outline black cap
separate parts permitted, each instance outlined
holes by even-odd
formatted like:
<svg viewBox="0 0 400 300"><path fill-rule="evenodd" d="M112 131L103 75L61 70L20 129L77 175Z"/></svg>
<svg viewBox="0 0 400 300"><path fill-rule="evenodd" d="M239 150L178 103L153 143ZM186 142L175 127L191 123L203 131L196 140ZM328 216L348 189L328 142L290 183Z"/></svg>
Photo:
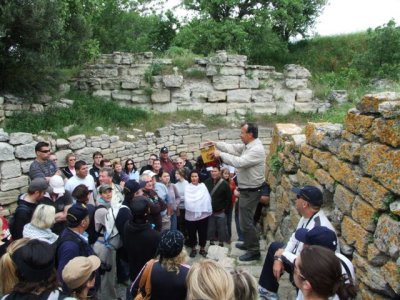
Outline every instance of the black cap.
<svg viewBox="0 0 400 300"><path fill-rule="evenodd" d="M146 197L142 196L138 197L136 197L131 200L129 205L133 216L141 217L145 216L148 212L149 205L149 201Z"/></svg>
<svg viewBox="0 0 400 300"><path fill-rule="evenodd" d="M67 221L68 227L74 228L78 226L84 218L85 219L89 214L88 210L87 208L83 206L78 204L74 204L68 209L67 214Z"/></svg>
<svg viewBox="0 0 400 300"><path fill-rule="evenodd" d="M165 146L164 146L160 149L160 153L168 153L168 148Z"/></svg>
<svg viewBox="0 0 400 300"><path fill-rule="evenodd" d="M311 186L307 185L302 188L292 188L292 192L293 192L300 196L305 200L314 206L316 206L321 207L323 203L323 195L320 189L314 186Z"/></svg>
<svg viewBox="0 0 400 300"><path fill-rule="evenodd" d="M334 231L324 226L316 226L310 230L305 228L301 228L295 231L295 238L299 241L305 244L310 245L316 245L325 247L335 251L337 247L337 239L336 235Z"/></svg>
<svg viewBox="0 0 400 300"><path fill-rule="evenodd" d="M125 184L124 189L125 193L131 194L135 194L138 190L144 188L146 184L146 182L142 181L141 180L139 184L136 180L128 180Z"/></svg>
<svg viewBox="0 0 400 300"><path fill-rule="evenodd" d="M162 231L161 238L159 244L158 251L160 255L161 258L171 258L175 257L180 254L183 248L184 242L184 237L182 233L180 231L176 230L167 230L163 232Z"/></svg>

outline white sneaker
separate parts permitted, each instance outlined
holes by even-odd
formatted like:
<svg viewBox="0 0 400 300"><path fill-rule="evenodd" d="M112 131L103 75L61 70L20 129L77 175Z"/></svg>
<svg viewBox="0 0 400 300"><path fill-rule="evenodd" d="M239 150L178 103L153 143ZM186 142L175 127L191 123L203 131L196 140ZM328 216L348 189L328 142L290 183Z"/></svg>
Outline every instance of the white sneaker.
<svg viewBox="0 0 400 300"><path fill-rule="evenodd" d="M269 291L261 286L259 285L258 284L258 288L259 298L262 300L277 300L279 299L278 294L273 292Z"/></svg>

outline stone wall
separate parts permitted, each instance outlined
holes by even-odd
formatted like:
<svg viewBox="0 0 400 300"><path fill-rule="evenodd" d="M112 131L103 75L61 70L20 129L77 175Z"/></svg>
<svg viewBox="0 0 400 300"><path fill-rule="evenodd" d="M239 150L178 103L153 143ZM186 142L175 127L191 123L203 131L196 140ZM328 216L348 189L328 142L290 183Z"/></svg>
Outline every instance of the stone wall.
<svg viewBox="0 0 400 300"><path fill-rule="evenodd" d="M352 255L362 299L394 299L400 295L400 115L400 98L392 92L364 96L355 109L350 110L345 119L344 125L325 123L310 123L303 129L293 124L276 124L273 133L266 176L272 188L271 201L264 220L264 228L268 241L278 240L286 241L297 225L299 217L294 204L295 195L290 191L293 186L302 186L308 184L319 186L324 192L324 208L335 227L340 238L342 252Z"/></svg>
<svg viewBox="0 0 400 300"><path fill-rule="evenodd" d="M92 165L92 154L96 151L100 151L104 154L105 158L124 161L132 157L138 167L146 165L150 153L159 153L161 146L168 146L170 157L175 158L180 151L187 151L189 159L195 158L200 154L199 149L200 143L210 140L218 140L230 142L240 142L240 129L225 129L210 131L202 124L184 124L172 125L158 129L155 133L144 133L143 137L134 142L123 141L117 136L110 136L105 134L98 136L75 135L65 139L55 138L51 136L39 136L28 133L7 133L0 129L0 204L5 207L4 215L8 215L15 210L17 194L27 191L29 167L35 157L34 147L38 141L46 141L50 143L52 151L56 153L60 167L65 166L65 155L73 151L79 160L81 159ZM271 140L271 128L260 128L259 133L260 137L267 150Z"/></svg>
<svg viewBox="0 0 400 300"><path fill-rule="evenodd" d="M314 99L312 90L308 87L311 74L307 69L297 65L286 65L283 73L276 72L275 68L271 66L248 65L246 56L228 54L224 51L219 51L215 56L195 59L193 66L186 70L180 70L172 65L172 59L155 59L151 52L135 54L116 52L106 55L102 55L94 64L86 66L81 72L75 83L78 89L92 92L94 95L117 101L122 105L135 106L162 112L173 112L179 110L199 110L208 115L217 114L228 116L244 115L248 110L255 113L276 114L287 114L292 111L305 112L320 112L325 110L329 107L329 103L324 103ZM164 69L165 75L151 76L151 70L157 68Z"/></svg>

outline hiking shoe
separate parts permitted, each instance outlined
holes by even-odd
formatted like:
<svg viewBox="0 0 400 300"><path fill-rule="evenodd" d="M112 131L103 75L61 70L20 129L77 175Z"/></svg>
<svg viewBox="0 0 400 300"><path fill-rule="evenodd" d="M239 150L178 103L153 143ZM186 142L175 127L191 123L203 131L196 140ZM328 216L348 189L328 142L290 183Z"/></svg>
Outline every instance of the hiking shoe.
<svg viewBox="0 0 400 300"><path fill-rule="evenodd" d="M242 250L246 251L247 249L248 248L244 246L244 243L237 243L235 244L236 248L237 248L241 250Z"/></svg>
<svg viewBox="0 0 400 300"><path fill-rule="evenodd" d="M248 261L259 260L261 256L259 251L249 251L239 257L240 262L241 261Z"/></svg>
<svg viewBox="0 0 400 300"><path fill-rule="evenodd" d="M192 251L191 251L189 256L192 258L194 258L197 254L197 250L196 249L192 249Z"/></svg>
<svg viewBox="0 0 400 300"><path fill-rule="evenodd" d="M205 259L207 256L207 251L203 249L202 248L199 252L199 254L203 256Z"/></svg>

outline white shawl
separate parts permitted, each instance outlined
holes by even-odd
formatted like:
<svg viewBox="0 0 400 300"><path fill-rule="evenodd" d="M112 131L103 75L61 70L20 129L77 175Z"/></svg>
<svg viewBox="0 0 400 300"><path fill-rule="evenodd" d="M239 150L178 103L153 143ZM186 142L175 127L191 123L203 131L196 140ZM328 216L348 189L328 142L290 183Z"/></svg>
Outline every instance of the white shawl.
<svg viewBox="0 0 400 300"><path fill-rule="evenodd" d="M211 197L206 186L202 183L197 184L199 185L194 185L191 183L185 186L185 209L191 212L195 213L195 217L198 218L203 213L211 213L212 211L211 201Z"/></svg>

